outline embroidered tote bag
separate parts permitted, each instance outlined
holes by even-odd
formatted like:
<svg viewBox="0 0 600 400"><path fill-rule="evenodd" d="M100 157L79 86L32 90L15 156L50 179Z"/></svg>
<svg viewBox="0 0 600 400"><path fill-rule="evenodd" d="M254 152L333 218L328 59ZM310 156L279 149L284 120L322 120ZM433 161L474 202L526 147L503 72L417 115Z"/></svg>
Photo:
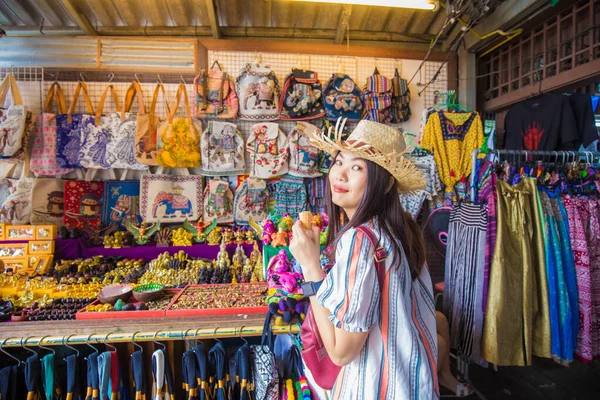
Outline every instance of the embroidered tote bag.
<svg viewBox="0 0 600 400"><path fill-rule="evenodd" d="M161 91L164 99L166 115L170 115L170 108L168 102L166 93L163 84L158 83L154 91L153 98L150 109L147 114L145 109L142 109L142 104L140 101L140 111L137 116L136 124L135 145L134 143L136 160L140 163L151 166L157 166L158 162L156 155L158 148L158 143L157 128L166 119L161 119L155 114L158 97Z"/></svg>
<svg viewBox="0 0 600 400"><path fill-rule="evenodd" d="M236 82L236 89L239 102L239 113L238 118L245 120L255 120L270 121L279 119L278 113L280 93L280 86L277 77L270 67L266 65L256 64L248 64L241 70Z"/></svg>
<svg viewBox="0 0 600 400"><path fill-rule="evenodd" d="M277 184L274 196L275 201L274 208L274 212L280 216L288 212L293 219L298 218L299 213L306 210L307 204L307 197L306 188L303 178L296 177L288 174L288 175L283 176Z"/></svg>
<svg viewBox="0 0 600 400"><path fill-rule="evenodd" d="M14 192L8 195L0 208L0 222L16 224L28 224L29 222L31 211L32 193L34 178L30 177L29 163L29 159L26 155L26 163L24 163L20 178L15 183Z"/></svg>
<svg viewBox="0 0 600 400"><path fill-rule="evenodd" d="M289 174L301 177L318 177L322 175L319 169L319 163L320 151L309 143L308 133L318 133L319 129L315 126L309 123L300 120L288 136L290 148Z"/></svg>
<svg viewBox="0 0 600 400"><path fill-rule="evenodd" d="M252 178L248 177L242 182L237 189L234 202L235 218L236 225L248 225L250 217L257 222L262 222L267 218L268 210L269 192L265 181L261 179Z"/></svg>
<svg viewBox="0 0 600 400"><path fill-rule="evenodd" d="M33 183L32 196L32 210L29 222L32 224L55 224L58 226L63 226L64 208L64 188L65 180L58 178L44 178L36 177Z"/></svg>
<svg viewBox="0 0 600 400"><path fill-rule="evenodd" d="M25 159L29 146L29 142L35 135L36 125L35 121L36 119L34 115L29 111L27 111L26 116L24 133L22 137L22 144L19 149L12 157L8 158L2 158L2 163L9 164L16 164L23 163Z"/></svg>
<svg viewBox="0 0 600 400"><path fill-rule="evenodd" d="M218 223L232 223L234 219L233 216L233 207L234 197L227 181L222 180L218 178L214 178L207 181L204 193L204 210L203 221L211 221L216 217Z"/></svg>
<svg viewBox="0 0 600 400"><path fill-rule="evenodd" d="M287 75L284 82L279 107L280 118L284 120L305 120L319 118L325 116L325 110L323 106L322 91L322 87L316 72L297 69L293 69L291 73Z"/></svg>
<svg viewBox="0 0 600 400"><path fill-rule="evenodd" d="M140 113L145 114L142 89L138 82L133 82L128 89L126 93L123 109L102 117L102 124L106 123L109 134L109 139L107 147L107 159L111 168L117 168L137 170L147 170L148 166L141 163L136 160L135 148L136 126L137 115L129 112L135 99L138 99Z"/></svg>
<svg viewBox="0 0 600 400"><path fill-rule="evenodd" d="M103 204L101 221L107 226L114 224L120 229L125 229L124 222L128 219L136 223L141 222L140 209L140 181L134 180L110 180L105 183Z"/></svg>
<svg viewBox="0 0 600 400"><path fill-rule="evenodd" d="M229 74L223 71L219 63L215 61L210 70L203 70L194 78L194 87L195 99L194 116L198 118L215 117L226 119L236 118L238 113L238 98L236 94L234 84ZM219 69L214 69L216 65Z"/></svg>
<svg viewBox="0 0 600 400"><path fill-rule="evenodd" d="M201 129L200 123L192 120L186 87L182 82L179 87L177 92L176 103L171 112L168 120L160 124L157 131L158 141L157 161L160 166L172 168L194 168L200 166L201 157L200 150L200 138L199 133ZM187 118L174 116L183 96L186 114Z"/></svg>
<svg viewBox="0 0 600 400"><path fill-rule="evenodd" d="M72 102L70 106L67 114L58 114L56 117L57 130L56 135L56 160L58 165L62 168L83 168L80 162L82 146L89 131L88 126L95 125L94 121L95 117L94 110L88 95L86 82L79 82L75 90ZM87 114L75 114L75 110L80 93L82 93L86 107Z"/></svg>
<svg viewBox="0 0 600 400"><path fill-rule="evenodd" d="M61 168L56 161L56 135L57 131L56 116L52 110L52 102L56 101L58 114L66 114L67 110L63 92L61 87L57 81L51 85L44 104L44 111L36 120L35 134L33 140L33 145L31 153L31 171L38 175L50 176L61 175L69 173L72 169L68 168Z"/></svg>
<svg viewBox="0 0 600 400"><path fill-rule="evenodd" d="M346 118L350 121L355 122L360 121L363 107L361 97L361 91L349 75L343 74L333 74L325 86L323 91L323 95L325 99L324 104L327 119L334 121L341 117Z"/></svg>
<svg viewBox="0 0 600 400"><path fill-rule="evenodd" d="M102 203L104 192L104 182L77 180L70 180L65 183L64 196L65 210L63 220L64 225L69 228L84 228L88 226L92 229L98 228L101 221Z"/></svg>
<svg viewBox="0 0 600 400"><path fill-rule="evenodd" d="M202 176L194 176L152 175L147 174L142 176L140 194L141 192L141 214L144 221L151 222L171 223L182 222L186 219L190 221L195 221L202 216Z"/></svg>
<svg viewBox="0 0 600 400"><path fill-rule="evenodd" d="M119 113L114 113L106 115L102 115L107 96L110 91L116 110L119 110L119 102L114 85L108 85L104 91L100 99L93 123L89 120L87 124L83 125L83 140L80 152L81 154L80 163L84 168L97 169L106 169L110 167L110 162L111 158L107 152L109 140L111 136L111 128L115 128L116 122L112 121L119 121Z"/></svg>
<svg viewBox="0 0 600 400"><path fill-rule="evenodd" d="M0 85L0 158L9 158L14 156L22 147L22 141L24 133L27 113L27 108L23 103L21 95L15 78L12 73L8 73ZM7 109L1 108L4 106L7 95L10 91L12 98L11 104Z"/></svg>
<svg viewBox="0 0 600 400"><path fill-rule="evenodd" d="M202 161L202 174L208 176L233 175L245 174L245 140L235 124L221 121L209 121L206 129L203 133L201 139Z"/></svg>
<svg viewBox="0 0 600 400"><path fill-rule="evenodd" d="M251 134L246 144L246 149L247 155L250 160L250 176L257 178L267 179L287 173L288 171L289 144L288 139L285 135L279 128L278 124L270 122L266 122L253 125Z"/></svg>

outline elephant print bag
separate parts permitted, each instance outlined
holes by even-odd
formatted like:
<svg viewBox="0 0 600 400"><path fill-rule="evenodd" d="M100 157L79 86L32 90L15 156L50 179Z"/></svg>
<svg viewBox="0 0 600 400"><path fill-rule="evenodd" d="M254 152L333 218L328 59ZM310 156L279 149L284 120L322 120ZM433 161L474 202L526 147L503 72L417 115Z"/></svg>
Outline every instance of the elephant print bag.
<svg viewBox="0 0 600 400"><path fill-rule="evenodd" d="M81 153L80 163L84 168L97 169L105 169L109 168L113 157L108 154L108 144L111 137L111 129L118 129L118 124L120 120L120 116L117 112L106 115L102 115L107 96L110 91L116 110L120 110L118 98L114 85L109 85L104 91L100 99L93 123L89 122L82 126L83 140L80 153Z"/></svg>
<svg viewBox="0 0 600 400"><path fill-rule="evenodd" d="M315 147L310 144L308 133L315 134L319 133L319 128L306 122L300 120L290 133L288 137L290 149L289 174L300 177L318 177L322 175L319 169L319 163L320 151Z"/></svg>
<svg viewBox="0 0 600 400"><path fill-rule="evenodd" d="M233 207L234 197L227 181L218 178L214 178L207 181L206 187L204 191L204 210L203 221L211 221L216 218L218 223L233 223L234 219Z"/></svg>
<svg viewBox="0 0 600 400"><path fill-rule="evenodd" d="M66 114L67 110L62 89L58 82L54 82L51 86L47 95L44 105L44 112L37 118L35 133L31 155L31 169L35 174L49 176L61 175L69 173L72 169L70 168L62 168L57 164L56 157L57 149L56 145L57 137L57 126L56 115L52 111L52 101L56 101L58 114Z"/></svg>
<svg viewBox="0 0 600 400"><path fill-rule="evenodd" d="M135 147L136 125L137 115L129 112L135 99L138 98L139 109L142 114L145 114L142 89L138 82L133 82L128 89L126 93L123 109L102 118L103 124L106 118L106 123L108 127L109 137L107 148L107 159L111 168L117 168L137 170L147 170L148 166L141 163L136 160Z"/></svg>
<svg viewBox="0 0 600 400"><path fill-rule="evenodd" d="M0 87L0 158L11 158L22 148L22 144L26 121L27 113L27 107L23 105L22 98L15 78L12 73L7 73ZM10 106L6 109L3 108L8 92L11 92L12 102Z"/></svg>
<svg viewBox="0 0 600 400"><path fill-rule="evenodd" d="M157 161L160 166L172 168L194 168L200 166L201 157L200 150L200 139L199 134L201 127L196 121L192 120L190 108L185 84L180 84L177 94L175 107L171 111L168 121L163 122L158 128L157 132L158 138L158 142ZM183 96L186 114L187 118L179 117L175 117L176 112Z"/></svg>
<svg viewBox="0 0 600 400"><path fill-rule="evenodd" d="M237 190L234 203L235 217L236 224L241 225L248 225L250 217L257 222L261 222L265 220L268 212L269 192L265 181L260 179L250 178L246 178L239 186Z"/></svg>
<svg viewBox="0 0 600 400"><path fill-rule="evenodd" d="M235 124L226 122L216 121L209 121L206 129L203 133L201 138L202 162L202 174L206 176L239 175L245 173L245 140Z"/></svg>
<svg viewBox="0 0 600 400"><path fill-rule="evenodd" d="M82 229L88 227L92 229L96 229L100 226L104 188L104 182L77 180L70 180L65 183L64 194L64 208L65 210L63 220L64 225L69 228L77 228Z"/></svg>
<svg viewBox="0 0 600 400"><path fill-rule="evenodd" d="M241 71L236 81L236 89L239 102L239 113L238 118L244 120L255 120L270 121L280 119L278 114L280 95L280 87L278 79L269 66L257 64L247 64Z"/></svg>
<svg viewBox="0 0 600 400"><path fill-rule="evenodd" d="M288 173L288 160L289 144L288 139L280 129L277 123L266 122L253 125L251 134L246 144L246 150L250 163L250 176L257 178L267 179Z"/></svg>
<svg viewBox="0 0 600 400"><path fill-rule="evenodd" d="M319 118L325 116L325 110L323 106L322 91L322 87L316 72L296 69L295 68L285 79L279 106L279 115L282 120L305 120Z"/></svg>
<svg viewBox="0 0 600 400"><path fill-rule="evenodd" d="M81 151L86 136L90 125L94 126L95 114L87 90L87 86L85 82L79 82L75 90L72 102L70 106L67 114L59 114L56 118L57 127L56 158L57 164L62 168L83 168L80 162L82 154ZM87 114L75 114L75 110L80 93L82 92L86 107Z"/></svg>
<svg viewBox="0 0 600 400"><path fill-rule="evenodd" d="M158 97L161 91L164 99L166 115L170 116L170 108L168 102L166 93L163 84L156 85L150 109L148 113L142 108L142 104L140 101L140 110L137 116L136 125L135 144L134 144L136 160L140 163L151 166L159 166L158 161L156 157L156 153L158 149L158 137L157 132L158 126L162 124L165 120L160 118L155 114Z"/></svg>
<svg viewBox="0 0 600 400"><path fill-rule="evenodd" d="M219 63L215 61L210 70L202 70L194 79L195 106L194 111L194 116L198 118L215 117L226 119L231 119L237 117L239 105L234 85L228 73L223 71ZM215 65L219 68L215 69Z"/></svg>
<svg viewBox="0 0 600 400"><path fill-rule="evenodd" d="M140 194L141 192L141 215L144 221L149 222L173 223L182 222L186 219L193 221L199 219L202 215L202 176L196 176L151 175L147 174L142 176Z"/></svg>
<svg viewBox="0 0 600 400"><path fill-rule="evenodd" d="M120 229L125 229L125 221L128 219L135 223L141 222L140 211L140 181L134 180L110 180L105 183L103 206L101 220L106 226L115 225Z"/></svg>
<svg viewBox="0 0 600 400"><path fill-rule="evenodd" d="M29 223L34 224L55 224L58 226L63 226L64 208L64 190L65 180L58 178L38 178L33 181L32 198L32 210Z"/></svg>

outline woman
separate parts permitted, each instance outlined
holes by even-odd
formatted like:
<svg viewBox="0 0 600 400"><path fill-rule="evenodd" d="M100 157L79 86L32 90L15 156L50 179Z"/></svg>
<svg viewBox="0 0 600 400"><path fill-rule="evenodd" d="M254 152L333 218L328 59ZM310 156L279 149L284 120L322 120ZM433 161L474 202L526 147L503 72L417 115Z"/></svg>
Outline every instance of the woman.
<svg viewBox="0 0 600 400"><path fill-rule="evenodd" d="M385 125L369 121L361 121L346 141L341 141L341 130L336 125L335 141L320 135L311 137L311 144L335 156L329 171L327 197L330 220L329 236L334 264L326 277L319 265L319 230L305 231L299 221L294 226L290 251L301 266L307 283L316 290L310 301L319 331L331 360L342 368L332 391L332 399L437 399L439 395L437 379L437 341L435 313L431 280L425 264L425 253L422 235L416 224L408 223L399 201L398 193L411 192L424 186L421 175L401 154L406 148L401 132ZM387 253L385 260L385 277L380 289L374 258L374 249L365 235L355 228L362 225L371 229Z"/></svg>

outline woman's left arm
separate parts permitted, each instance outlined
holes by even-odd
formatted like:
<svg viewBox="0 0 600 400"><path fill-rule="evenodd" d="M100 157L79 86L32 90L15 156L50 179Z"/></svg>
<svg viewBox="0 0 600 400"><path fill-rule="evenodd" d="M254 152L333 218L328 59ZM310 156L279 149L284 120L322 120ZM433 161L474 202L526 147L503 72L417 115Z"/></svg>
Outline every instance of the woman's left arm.
<svg viewBox="0 0 600 400"><path fill-rule="evenodd" d="M353 361L360 353L368 336L368 329L351 332L334 326L330 319L331 311L320 304L317 295L310 297L311 306L319 332L331 361L338 366L344 366ZM297 262L301 265L305 281L317 282L324 279L319 260L320 249L319 242L319 228L313 226L313 230L306 232L298 221L293 228L293 239L290 244L290 250Z"/></svg>

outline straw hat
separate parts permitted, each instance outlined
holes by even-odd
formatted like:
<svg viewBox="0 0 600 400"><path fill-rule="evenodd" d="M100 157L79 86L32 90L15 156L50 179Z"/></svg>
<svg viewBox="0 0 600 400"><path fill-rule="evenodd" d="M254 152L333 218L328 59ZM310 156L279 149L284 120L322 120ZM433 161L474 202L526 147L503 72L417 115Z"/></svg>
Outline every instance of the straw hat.
<svg viewBox="0 0 600 400"><path fill-rule="evenodd" d="M316 147L334 156L340 151L350 152L361 158L374 162L386 170L396 179L399 193L412 193L417 190L425 188L426 183L422 174L404 155L407 151L405 142L402 133L398 130L386 125L371 121L361 120L345 142L341 138L346 119L337 121L333 135L331 126L327 135L319 132L308 134L311 144Z"/></svg>

